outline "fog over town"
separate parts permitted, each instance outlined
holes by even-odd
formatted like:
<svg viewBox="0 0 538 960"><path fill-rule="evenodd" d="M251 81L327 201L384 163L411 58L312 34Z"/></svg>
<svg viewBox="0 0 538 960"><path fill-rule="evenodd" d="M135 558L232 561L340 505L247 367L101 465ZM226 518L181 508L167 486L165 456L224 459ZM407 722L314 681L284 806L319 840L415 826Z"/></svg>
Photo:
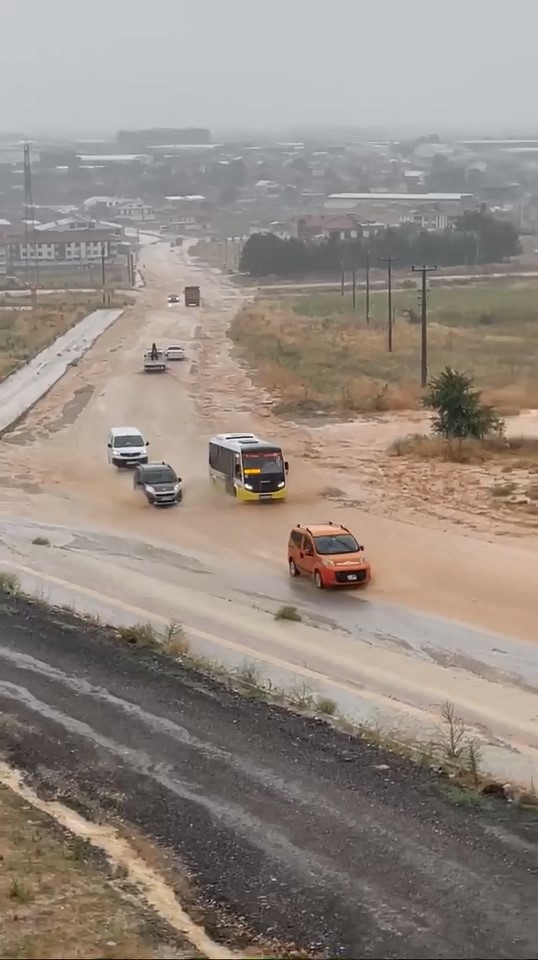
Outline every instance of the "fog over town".
<svg viewBox="0 0 538 960"><path fill-rule="evenodd" d="M397 133L434 129L443 133L490 132L494 134L536 132L534 93L536 85L535 39L538 29L538 7L530 0L452 0L449 6L421 0L380 4L369 0L274 0L269 6L250 0L196 0L93 0L90 8L68 0L2 0L2 18L5 41L0 64L1 130L101 135L122 126L210 126L220 136L223 131L345 126Z"/></svg>

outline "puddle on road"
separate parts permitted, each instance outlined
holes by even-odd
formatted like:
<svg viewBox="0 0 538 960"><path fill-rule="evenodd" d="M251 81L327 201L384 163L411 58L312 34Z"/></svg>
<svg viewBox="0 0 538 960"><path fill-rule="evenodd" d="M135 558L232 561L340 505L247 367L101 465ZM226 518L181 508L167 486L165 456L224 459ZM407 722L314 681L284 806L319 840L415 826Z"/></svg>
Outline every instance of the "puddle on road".
<svg viewBox="0 0 538 960"><path fill-rule="evenodd" d="M421 650L430 657L432 661L444 667L461 670L473 674L482 679L501 684L503 686L513 686L533 694L538 693L538 686L527 683L521 675L498 669L482 661L477 660L469 655L460 651L450 651L426 645Z"/></svg>
<svg viewBox="0 0 538 960"><path fill-rule="evenodd" d="M165 548L156 546L135 540L126 539L107 534L99 538L83 534L75 534L71 542L63 549L98 554L103 554L110 557L128 557L133 560L149 561L153 563L159 563L196 574L212 574L202 564L193 558Z"/></svg>
<svg viewBox="0 0 538 960"><path fill-rule="evenodd" d="M60 431L65 427L73 424L86 407L93 395L95 388L92 384L86 384L74 391L74 395L64 404L60 413L51 414L47 411L37 418L31 429L25 427L24 422L11 434L5 437L6 442L16 445L25 446L49 435Z"/></svg>
<svg viewBox="0 0 538 960"><path fill-rule="evenodd" d="M37 484L29 480L26 474L18 475L10 475L2 474L0 477L0 488L13 489L17 489L29 494L39 493L41 491L41 487Z"/></svg>

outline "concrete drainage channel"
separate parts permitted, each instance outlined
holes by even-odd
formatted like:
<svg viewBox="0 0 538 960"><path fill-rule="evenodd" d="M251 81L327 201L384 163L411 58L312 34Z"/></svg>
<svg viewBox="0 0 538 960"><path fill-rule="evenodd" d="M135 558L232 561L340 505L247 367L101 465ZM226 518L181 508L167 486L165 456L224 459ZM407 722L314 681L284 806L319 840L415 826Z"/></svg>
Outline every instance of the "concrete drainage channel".
<svg viewBox="0 0 538 960"><path fill-rule="evenodd" d="M122 309L97 309L75 325L32 359L0 383L0 436L14 426L65 374L69 368L80 359L95 342L123 313Z"/></svg>

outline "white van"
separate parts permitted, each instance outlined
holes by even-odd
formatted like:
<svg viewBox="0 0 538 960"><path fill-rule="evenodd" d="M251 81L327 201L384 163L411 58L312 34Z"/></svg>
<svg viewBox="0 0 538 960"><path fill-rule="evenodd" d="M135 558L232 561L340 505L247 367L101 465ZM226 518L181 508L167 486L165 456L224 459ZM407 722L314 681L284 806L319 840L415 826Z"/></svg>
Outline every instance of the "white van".
<svg viewBox="0 0 538 960"><path fill-rule="evenodd" d="M135 427L115 427L110 430L108 445L108 462L119 468L148 462L148 451L149 441L145 441L141 432Z"/></svg>

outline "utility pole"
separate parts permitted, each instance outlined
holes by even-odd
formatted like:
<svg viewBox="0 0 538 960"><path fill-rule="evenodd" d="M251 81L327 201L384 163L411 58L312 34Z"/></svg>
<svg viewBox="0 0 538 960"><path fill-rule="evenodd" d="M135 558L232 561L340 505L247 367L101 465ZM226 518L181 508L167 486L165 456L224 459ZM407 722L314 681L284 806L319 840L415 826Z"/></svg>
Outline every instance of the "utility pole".
<svg viewBox="0 0 538 960"><path fill-rule="evenodd" d="M105 244L103 240L101 243L101 270L102 292L102 301L104 305L106 301L105 287L106 283L106 275L105 252Z"/></svg>
<svg viewBox="0 0 538 960"><path fill-rule="evenodd" d="M424 266L412 266L412 272L420 273L422 278L421 289L421 385L423 389L427 386L428 374L428 354L427 331L427 273L437 270L437 266Z"/></svg>
<svg viewBox="0 0 538 960"><path fill-rule="evenodd" d="M31 161L30 144L25 141L23 149L24 193L24 214L25 220L24 237L26 252L25 262L24 266L25 270L25 280L28 285L28 271L30 255L30 249L32 249L32 256L34 263L34 274L31 286L32 300L37 302L37 289L39 285L39 268L37 256L37 247L35 231L35 211L32 193Z"/></svg>
<svg viewBox="0 0 538 960"><path fill-rule="evenodd" d="M370 321L370 254L368 249L366 255L366 324L369 325Z"/></svg>
<svg viewBox="0 0 538 960"><path fill-rule="evenodd" d="M343 257L340 262L341 276L341 294L342 298L344 296L345 286L345 279L344 264Z"/></svg>
<svg viewBox="0 0 538 960"><path fill-rule="evenodd" d="M355 267L352 271L352 307L354 311L356 308L356 272Z"/></svg>
<svg viewBox="0 0 538 960"><path fill-rule="evenodd" d="M395 258L391 256L384 258L379 258L381 263L387 263L388 277L388 328L388 352L391 353L393 346L393 322L392 299L392 267L393 263L398 262L400 258Z"/></svg>

